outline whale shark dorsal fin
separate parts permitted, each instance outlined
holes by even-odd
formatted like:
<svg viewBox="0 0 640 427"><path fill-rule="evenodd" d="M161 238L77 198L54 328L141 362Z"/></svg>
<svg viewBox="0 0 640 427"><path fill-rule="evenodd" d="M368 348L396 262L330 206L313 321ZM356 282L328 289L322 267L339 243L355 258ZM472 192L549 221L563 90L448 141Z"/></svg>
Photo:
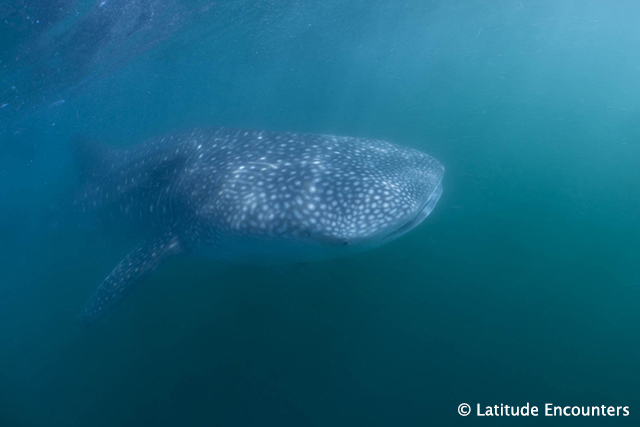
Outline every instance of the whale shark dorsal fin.
<svg viewBox="0 0 640 427"><path fill-rule="evenodd" d="M99 286L84 307L79 315L79 319L84 323L91 323L101 318L122 301L134 287L140 283L161 264L172 257L182 252L178 238L172 233L167 233L159 237L145 241L128 254L114 269Z"/></svg>

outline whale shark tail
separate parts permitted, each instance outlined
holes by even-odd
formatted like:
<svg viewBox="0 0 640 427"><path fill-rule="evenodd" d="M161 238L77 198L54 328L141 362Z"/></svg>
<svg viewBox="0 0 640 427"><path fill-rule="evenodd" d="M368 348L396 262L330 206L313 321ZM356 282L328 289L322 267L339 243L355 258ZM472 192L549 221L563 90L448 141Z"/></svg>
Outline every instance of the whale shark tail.
<svg viewBox="0 0 640 427"><path fill-rule="evenodd" d="M116 154L116 149L99 142L94 139L84 136L76 136L71 142L71 150L73 155L82 180L87 180L91 181L103 177L107 172L112 159Z"/></svg>
<svg viewBox="0 0 640 427"><path fill-rule="evenodd" d="M85 227L94 227L93 221L86 217L82 211L83 205L78 203L80 194L84 193L88 185L105 178L108 172L107 167L117 150L102 144L92 139L84 137L76 137L71 142L71 152L76 170L72 174L73 178L68 188L64 189L46 208L42 215L40 227L46 234L56 234L62 229L74 228L78 226Z"/></svg>

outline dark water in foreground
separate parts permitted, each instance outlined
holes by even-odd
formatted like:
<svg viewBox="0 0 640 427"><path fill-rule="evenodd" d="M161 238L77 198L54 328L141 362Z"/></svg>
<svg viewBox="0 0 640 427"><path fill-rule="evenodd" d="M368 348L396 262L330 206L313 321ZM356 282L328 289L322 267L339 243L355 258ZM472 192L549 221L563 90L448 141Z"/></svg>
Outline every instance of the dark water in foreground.
<svg viewBox="0 0 640 427"><path fill-rule="evenodd" d="M42 31L25 22L25 13L2 8L1 72L0 131L0 426L245 426L385 426L497 424L586 425L637 425L640 408L638 355L640 351L640 152L639 7L633 2L565 1L339 1L193 2L118 1L115 14L101 14L99 2L60 1L63 12L39 11L50 18ZM407 236L375 251L339 260L282 267L248 267L181 258L162 268L105 321L90 329L77 324L75 317L97 284L134 244L126 236L69 225L51 227L50 208L65 198L75 179L68 141L80 132L122 147L178 127L217 125L351 135L384 139L425 150L445 164L444 194L430 218ZM475 405L527 404L540 406L629 406L629 417L478 418ZM462 402L472 405L472 415L463 419L456 411ZM82 27L86 15L98 21Z"/></svg>

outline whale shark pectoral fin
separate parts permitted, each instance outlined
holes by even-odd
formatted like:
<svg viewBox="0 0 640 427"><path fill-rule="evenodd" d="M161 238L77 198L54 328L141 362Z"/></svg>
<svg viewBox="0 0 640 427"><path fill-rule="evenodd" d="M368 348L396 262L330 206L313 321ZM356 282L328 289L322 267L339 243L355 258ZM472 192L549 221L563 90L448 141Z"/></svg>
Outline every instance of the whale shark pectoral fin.
<svg viewBox="0 0 640 427"><path fill-rule="evenodd" d="M160 265L168 259L182 252L178 238L173 233L168 233L160 237L145 241L128 254L114 269L99 286L95 292L88 301L79 315L79 319L84 323L90 323L102 317L121 302L129 293L135 287Z"/></svg>

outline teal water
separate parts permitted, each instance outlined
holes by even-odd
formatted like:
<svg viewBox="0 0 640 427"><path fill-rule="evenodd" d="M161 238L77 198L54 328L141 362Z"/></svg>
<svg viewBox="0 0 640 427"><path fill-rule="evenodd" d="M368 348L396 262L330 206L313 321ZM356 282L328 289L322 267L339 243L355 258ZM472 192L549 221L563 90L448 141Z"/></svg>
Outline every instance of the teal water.
<svg viewBox="0 0 640 427"><path fill-rule="evenodd" d="M37 64L14 64L33 35L9 20L3 34L0 80L5 87L18 80L18 94L2 88L13 104L0 110L3 142L0 153L0 426L277 426L550 425L638 425L640 355L640 121L639 5L631 1L296 1L272 1L176 2L184 17L169 35L164 25L147 34L158 41L138 50L141 39L109 40L115 47L81 74L57 73L55 89L38 80ZM444 193L429 219L408 235L372 252L333 261L276 267L237 266L183 258L162 267L110 317L90 329L77 323L76 316L96 286L134 244L127 236L72 224L51 227L51 214L75 184L69 139L80 133L124 147L173 129L206 125L339 134L384 139L424 150L445 164ZM540 406L629 406L629 417L482 418L475 416L476 405L527 404ZM474 411L468 418L457 415L460 403L469 403ZM86 14L95 1L69 5ZM14 108L18 99L30 99L28 104Z"/></svg>

